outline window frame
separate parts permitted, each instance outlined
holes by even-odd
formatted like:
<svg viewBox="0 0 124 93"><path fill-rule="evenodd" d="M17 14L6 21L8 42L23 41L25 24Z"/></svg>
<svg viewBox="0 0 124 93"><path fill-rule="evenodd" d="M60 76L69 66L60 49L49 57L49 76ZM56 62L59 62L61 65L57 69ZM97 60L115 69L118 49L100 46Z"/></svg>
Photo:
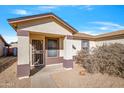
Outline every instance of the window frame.
<svg viewBox="0 0 124 93"><path fill-rule="evenodd" d="M89 40L81 40L81 49L86 48L89 50L89 46L90 48L89 44ZM83 42L85 42L86 43L87 41L87 46L85 47L83 47Z"/></svg>
<svg viewBox="0 0 124 93"><path fill-rule="evenodd" d="M59 38L47 38L46 42L47 40L46 44L47 48L46 46L47 50L47 55L45 55L49 58L57 58L59 55ZM57 47L56 48L52 48L55 49L57 51L57 55L52 57L53 56L49 56L48 51L50 50L48 46L49 39L50 40L56 40L57 42ZM51 50L52 50L52 49L51 49Z"/></svg>

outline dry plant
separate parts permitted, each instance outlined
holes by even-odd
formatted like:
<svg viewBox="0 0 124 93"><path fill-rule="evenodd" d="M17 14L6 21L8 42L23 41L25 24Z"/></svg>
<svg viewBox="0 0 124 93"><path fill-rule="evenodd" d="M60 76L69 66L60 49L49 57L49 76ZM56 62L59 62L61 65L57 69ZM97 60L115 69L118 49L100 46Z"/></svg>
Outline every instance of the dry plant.
<svg viewBox="0 0 124 93"><path fill-rule="evenodd" d="M118 76L124 78L124 44L123 44L116 43L107 45L103 44L102 46L97 46L97 47L93 49L92 53L88 53L85 49L83 49L79 52L78 53L76 57L76 61L77 63L82 65L87 71L87 72L92 73L97 73L99 72L105 74L103 73L108 73L110 75Z"/></svg>

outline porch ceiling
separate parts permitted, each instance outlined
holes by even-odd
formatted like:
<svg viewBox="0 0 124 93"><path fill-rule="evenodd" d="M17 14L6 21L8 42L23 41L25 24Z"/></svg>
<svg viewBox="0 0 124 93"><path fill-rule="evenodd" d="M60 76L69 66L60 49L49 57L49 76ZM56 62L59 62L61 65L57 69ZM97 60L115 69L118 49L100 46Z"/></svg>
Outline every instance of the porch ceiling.
<svg viewBox="0 0 124 93"><path fill-rule="evenodd" d="M31 37L32 35L35 36L43 36L48 37L52 37L56 38L65 37L65 35L53 34L47 33L35 32L31 32L33 31L29 32Z"/></svg>

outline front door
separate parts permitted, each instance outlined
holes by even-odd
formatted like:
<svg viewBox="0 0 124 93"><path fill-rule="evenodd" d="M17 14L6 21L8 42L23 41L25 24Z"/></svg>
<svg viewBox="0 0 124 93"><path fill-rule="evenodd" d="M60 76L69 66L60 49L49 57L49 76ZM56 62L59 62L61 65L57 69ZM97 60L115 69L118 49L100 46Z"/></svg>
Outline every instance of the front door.
<svg viewBox="0 0 124 93"><path fill-rule="evenodd" d="M32 40L32 65L35 66L39 66L44 64L44 57L43 44L43 40Z"/></svg>

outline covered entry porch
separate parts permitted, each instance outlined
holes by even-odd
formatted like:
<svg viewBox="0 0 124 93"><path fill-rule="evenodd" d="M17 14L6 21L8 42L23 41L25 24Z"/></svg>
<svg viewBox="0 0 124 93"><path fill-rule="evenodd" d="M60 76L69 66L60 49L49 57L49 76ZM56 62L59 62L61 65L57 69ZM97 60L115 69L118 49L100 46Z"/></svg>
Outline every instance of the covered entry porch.
<svg viewBox="0 0 124 93"><path fill-rule="evenodd" d="M64 54L64 44L63 46L65 36L63 35L48 34L42 33L31 32L29 33L30 43L30 66L36 66L45 65L43 66L48 65L61 63L63 62Z"/></svg>
<svg viewBox="0 0 124 93"><path fill-rule="evenodd" d="M73 68L73 62L72 58L69 58L69 45L67 41L68 41L68 36L64 35L55 34L45 33L38 32L26 31L22 31L22 30L18 32L18 44L22 46L18 46L18 50L21 50L19 51L18 52L18 59L17 72L17 76L19 77L23 77L25 78L30 76L31 74L31 69L38 68L42 68L48 65L54 65L61 64L65 69L72 68Z"/></svg>

